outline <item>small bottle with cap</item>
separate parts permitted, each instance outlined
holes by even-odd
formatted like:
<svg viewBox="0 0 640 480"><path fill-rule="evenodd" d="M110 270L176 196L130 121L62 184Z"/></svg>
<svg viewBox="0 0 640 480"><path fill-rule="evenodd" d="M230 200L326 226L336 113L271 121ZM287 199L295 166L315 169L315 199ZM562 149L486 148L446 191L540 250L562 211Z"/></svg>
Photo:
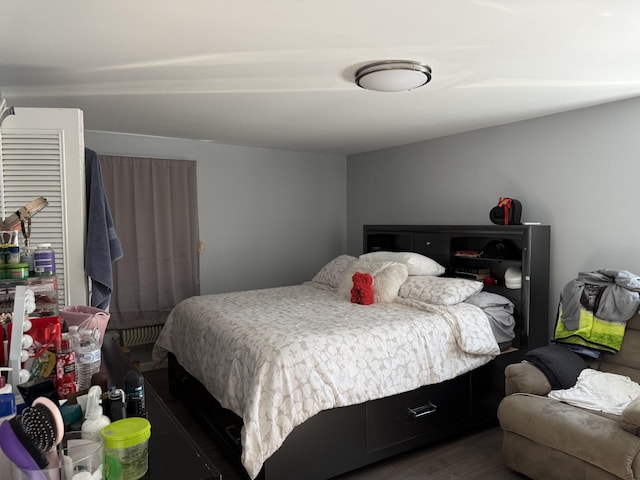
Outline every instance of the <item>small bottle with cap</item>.
<svg viewBox="0 0 640 480"><path fill-rule="evenodd" d="M38 244L34 255L34 272L36 276L48 276L55 275L56 271L55 254L50 243Z"/></svg>
<svg viewBox="0 0 640 480"><path fill-rule="evenodd" d="M142 374L135 370L130 370L125 374L124 390L126 402L126 411L127 417L142 417L146 418L146 412L144 386L144 378Z"/></svg>
<svg viewBox="0 0 640 480"><path fill-rule="evenodd" d="M108 413L106 407L104 412L108 415L112 422L126 418L125 394L122 389L112 388L109 392L106 401L106 405L108 405Z"/></svg>
<svg viewBox="0 0 640 480"><path fill-rule="evenodd" d="M57 393L60 399L67 399L69 395L75 393L77 388L76 381L76 362L75 353L72 347L66 322L63 321L62 331L59 348L56 354L56 360L55 381Z"/></svg>

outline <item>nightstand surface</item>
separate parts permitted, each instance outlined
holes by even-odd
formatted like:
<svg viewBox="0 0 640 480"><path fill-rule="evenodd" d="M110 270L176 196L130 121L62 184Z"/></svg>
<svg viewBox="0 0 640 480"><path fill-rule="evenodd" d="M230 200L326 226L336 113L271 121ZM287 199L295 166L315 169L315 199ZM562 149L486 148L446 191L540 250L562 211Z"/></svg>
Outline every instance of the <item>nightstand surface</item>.
<svg viewBox="0 0 640 480"><path fill-rule="evenodd" d="M168 409L149 383L145 381L145 399L147 415L151 425L151 437L149 443L149 470L143 479L159 479L201 480L222 479L222 475L206 456ZM104 369L107 373L109 384L123 388L126 373L135 368L128 360L116 340L106 335L102 349Z"/></svg>

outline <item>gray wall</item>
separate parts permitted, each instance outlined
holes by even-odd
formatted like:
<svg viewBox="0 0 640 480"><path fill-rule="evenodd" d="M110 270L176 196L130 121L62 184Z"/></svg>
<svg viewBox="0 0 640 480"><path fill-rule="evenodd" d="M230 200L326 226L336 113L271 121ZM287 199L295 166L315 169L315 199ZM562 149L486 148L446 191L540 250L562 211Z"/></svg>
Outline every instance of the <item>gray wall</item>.
<svg viewBox="0 0 640 480"><path fill-rule="evenodd" d="M555 324L553 319L561 288L579 272L607 268L625 269L640 275L640 225L637 214L640 168L640 99L632 99L414 144L347 157L348 252L355 254L362 251L362 224L490 224L488 213L501 196L515 197L523 202L523 221L536 221L551 225L550 325Z"/></svg>
<svg viewBox="0 0 640 480"><path fill-rule="evenodd" d="M551 225L552 232L550 324L553 319L561 288L580 271L614 267L640 274L640 230L635 217L635 201L640 171L638 156L640 149L640 99L633 99L349 157L232 146L193 141L85 131L86 145L99 153L188 159L198 161L201 239L207 244L201 260L203 294L298 283L311 277L326 261L345 251L356 255L362 251L362 224L489 224L488 212L500 196L512 196L523 201L523 221L537 221Z"/></svg>
<svg viewBox="0 0 640 480"><path fill-rule="evenodd" d="M206 244L201 259L201 290L203 294L294 284L310 279L328 261L346 250L346 158L342 156L223 145L207 142L85 131L85 145L101 154L197 160L200 238Z"/></svg>

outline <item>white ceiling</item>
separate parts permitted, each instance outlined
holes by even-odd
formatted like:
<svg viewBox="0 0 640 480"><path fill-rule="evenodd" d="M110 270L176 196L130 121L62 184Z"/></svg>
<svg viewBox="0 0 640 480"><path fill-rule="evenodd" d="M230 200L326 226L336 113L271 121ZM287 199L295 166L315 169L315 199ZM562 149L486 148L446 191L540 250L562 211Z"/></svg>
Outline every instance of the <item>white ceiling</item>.
<svg viewBox="0 0 640 480"><path fill-rule="evenodd" d="M253 1L179 0L92 1L4 0L0 12L0 92L11 106L76 107L84 111L85 129L214 141L219 143L345 154L374 150L640 95L640 2L619 0L257 0ZM429 63L434 75L429 85L413 91L390 93L366 91L353 85L354 70L366 63L386 59L406 59Z"/></svg>

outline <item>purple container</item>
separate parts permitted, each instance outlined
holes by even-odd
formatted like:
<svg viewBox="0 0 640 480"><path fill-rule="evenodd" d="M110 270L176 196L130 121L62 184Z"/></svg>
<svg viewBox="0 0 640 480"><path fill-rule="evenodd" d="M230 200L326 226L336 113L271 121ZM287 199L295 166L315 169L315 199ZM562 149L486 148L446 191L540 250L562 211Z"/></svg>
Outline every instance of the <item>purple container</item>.
<svg viewBox="0 0 640 480"><path fill-rule="evenodd" d="M36 276L49 276L55 274L55 253L50 244L39 244L34 255L34 271Z"/></svg>

